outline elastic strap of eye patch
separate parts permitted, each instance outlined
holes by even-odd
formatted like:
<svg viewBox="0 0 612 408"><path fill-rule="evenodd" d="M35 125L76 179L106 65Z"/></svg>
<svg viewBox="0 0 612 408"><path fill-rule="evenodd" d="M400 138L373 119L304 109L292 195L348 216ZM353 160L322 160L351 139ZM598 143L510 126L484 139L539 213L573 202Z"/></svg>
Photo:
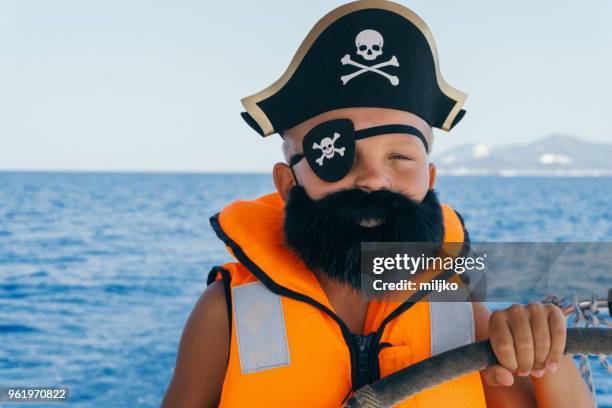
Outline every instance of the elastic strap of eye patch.
<svg viewBox="0 0 612 408"><path fill-rule="evenodd" d="M421 140L424 145L426 152L429 153L429 147L427 142L423 134L419 130L414 127L407 125L384 125L358 130L356 131L354 136L355 140L357 140L369 137L383 134L400 133L404 133L409 134L415 136Z"/></svg>
<svg viewBox="0 0 612 408"><path fill-rule="evenodd" d="M291 170L296 185L300 185L298 180L293 169L293 166L298 163L301 159L305 157L303 154L294 154L290 159L289 166Z"/></svg>
<svg viewBox="0 0 612 408"><path fill-rule="evenodd" d="M294 154L290 159L289 166L292 167L296 164L303 158L306 157L302 154Z"/></svg>

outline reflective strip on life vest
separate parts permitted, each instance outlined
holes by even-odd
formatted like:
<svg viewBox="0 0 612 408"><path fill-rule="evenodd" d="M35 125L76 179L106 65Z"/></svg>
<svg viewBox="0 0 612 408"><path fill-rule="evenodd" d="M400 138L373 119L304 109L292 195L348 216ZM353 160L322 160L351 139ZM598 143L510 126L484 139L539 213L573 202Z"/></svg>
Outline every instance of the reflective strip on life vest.
<svg viewBox="0 0 612 408"><path fill-rule="evenodd" d="M268 289L259 281L233 287L234 318L236 323L236 333L242 374L250 373L290 364L289 349L285 326L281 297ZM455 301L448 301L449 293L434 293L429 296L431 356L436 355L448 350L475 342L473 310L470 302L461 301L460 297L467 294L461 289L452 295Z"/></svg>
<svg viewBox="0 0 612 408"><path fill-rule="evenodd" d="M259 281L234 287L232 291L233 309L241 370L243 374L251 373L290 364L289 349L282 306L281 297L268 289Z"/></svg>
<svg viewBox="0 0 612 408"><path fill-rule="evenodd" d="M475 342L475 329L472 305L467 299L468 295L463 287L456 291L438 292L429 295L430 318L431 356L436 355L448 350Z"/></svg>

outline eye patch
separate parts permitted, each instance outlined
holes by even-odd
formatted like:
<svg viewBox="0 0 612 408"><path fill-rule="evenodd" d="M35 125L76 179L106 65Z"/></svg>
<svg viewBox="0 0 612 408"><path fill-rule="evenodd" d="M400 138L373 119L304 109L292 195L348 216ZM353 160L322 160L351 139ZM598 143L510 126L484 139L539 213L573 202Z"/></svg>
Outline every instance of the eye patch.
<svg viewBox="0 0 612 408"><path fill-rule="evenodd" d="M314 173L324 181L331 182L339 181L346 176L352 167L355 155L355 141L361 139L384 134L401 133L408 134L419 138L424 145L426 152L429 152L428 144L423 134L417 128L407 125L393 124L367 128L355 131L353 123L350 119L335 119L317 125L307 133L302 142L303 154L297 154L291 157L290 166L292 167L305 157Z"/></svg>

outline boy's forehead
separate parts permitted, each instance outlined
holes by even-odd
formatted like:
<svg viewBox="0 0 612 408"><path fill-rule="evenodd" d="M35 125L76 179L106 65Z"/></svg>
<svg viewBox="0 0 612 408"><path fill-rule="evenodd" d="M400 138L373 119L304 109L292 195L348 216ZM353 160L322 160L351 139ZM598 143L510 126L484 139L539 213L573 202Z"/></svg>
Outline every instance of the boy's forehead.
<svg viewBox="0 0 612 408"><path fill-rule="evenodd" d="M300 143L309 130L321 123L335 119L350 119L353 123L356 130L377 126L392 124L400 124L412 126L420 130L427 140L431 147L433 140L433 133L431 128L423 119L412 113L393 109L381 108L359 108L346 108L329 111L318 115L300 123L293 127L282 132L284 138L289 139L293 142Z"/></svg>

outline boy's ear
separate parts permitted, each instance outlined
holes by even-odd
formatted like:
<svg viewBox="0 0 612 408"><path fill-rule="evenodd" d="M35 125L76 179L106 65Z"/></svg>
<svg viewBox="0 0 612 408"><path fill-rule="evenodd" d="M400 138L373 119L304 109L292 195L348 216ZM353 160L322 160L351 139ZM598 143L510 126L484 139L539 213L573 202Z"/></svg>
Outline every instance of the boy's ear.
<svg viewBox="0 0 612 408"><path fill-rule="evenodd" d="M288 198L290 189L295 185L295 181L291 169L286 163L279 162L274 165L272 174L274 183L276 188L282 199L286 202Z"/></svg>
<svg viewBox="0 0 612 408"><path fill-rule="evenodd" d="M437 171L435 164L431 163L429 163L429 188L430 190L434 189L435 185L436 177L436 169Z"/></svg>

